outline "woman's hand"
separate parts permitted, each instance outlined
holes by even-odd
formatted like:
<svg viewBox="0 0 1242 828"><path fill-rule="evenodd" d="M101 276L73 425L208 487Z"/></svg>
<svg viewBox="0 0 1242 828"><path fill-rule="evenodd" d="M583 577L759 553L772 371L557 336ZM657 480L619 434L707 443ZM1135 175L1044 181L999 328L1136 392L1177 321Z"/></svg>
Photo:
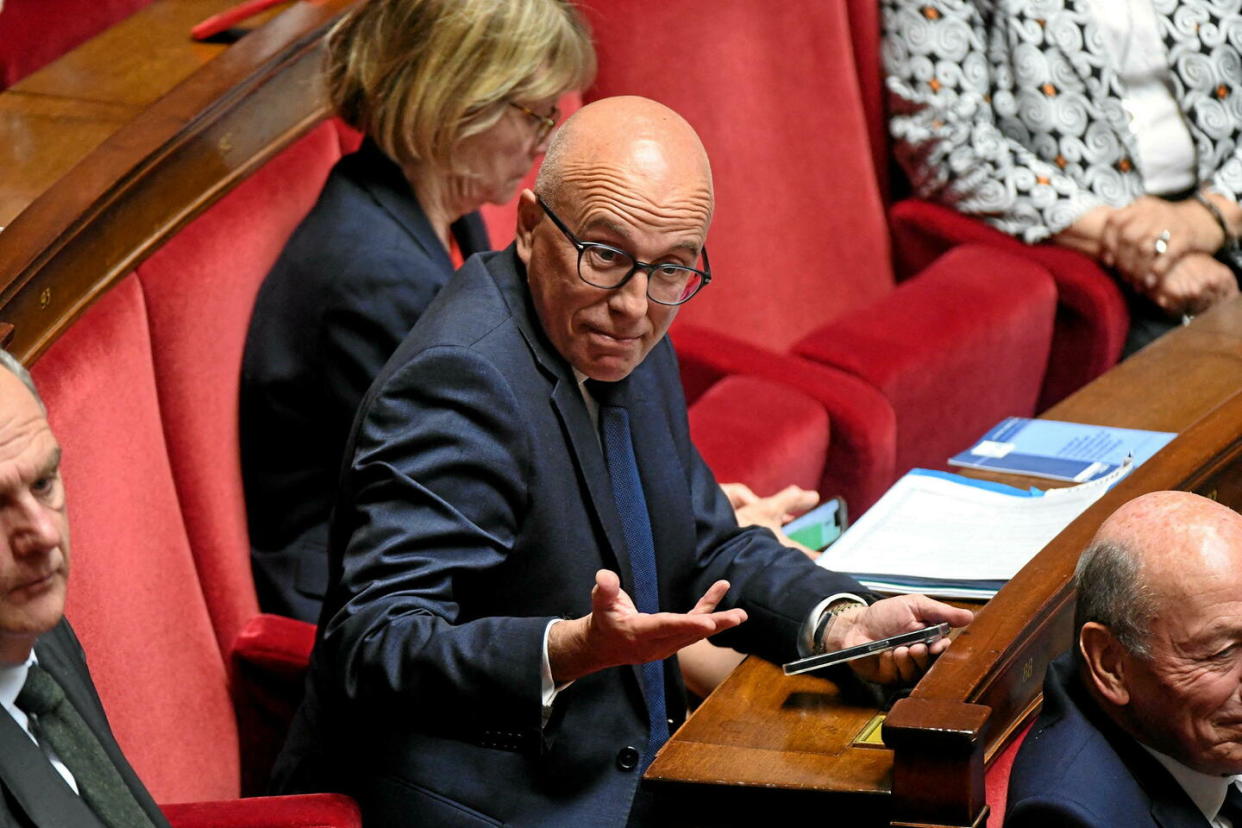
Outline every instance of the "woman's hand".
<svg viewBox="0 0 1242 828"><path fill-rule="evenodd" d="M1104 217L1099 256L1102 263L1115 269L1138 290L1145 292L1156 290L1163 280L1184 256L1191 253L1212 254L1225 243L1224 233L1206 208L1193 199L1175 202L1152 196L1143 196L1125 207L1112 210ZM1158 244L1158 239L1165 239L1164 244Z"/></svg>

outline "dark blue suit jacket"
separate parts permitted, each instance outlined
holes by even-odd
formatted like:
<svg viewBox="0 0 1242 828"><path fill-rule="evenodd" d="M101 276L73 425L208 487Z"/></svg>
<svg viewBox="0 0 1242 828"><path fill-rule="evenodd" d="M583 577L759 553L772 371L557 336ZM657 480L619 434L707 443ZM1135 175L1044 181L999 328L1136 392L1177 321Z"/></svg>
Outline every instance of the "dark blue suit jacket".
<svg viewBox="0 0 1242 828"><path fill-rule="evenodd" d="M550 618L585 616L596 570L612 568L630 591L630 563L596 432L569 366L546 340L531 306L523 268L511 249L474 258L454 277L382 372L361 408L331 531L331 586L320 625L308 694L277 772L278 788L346 790L360 799L367 825L624 825L639 782L639 772L619 761L623 750L647 745L648 724L637 666L608 669L578 680L559 695L548 727L541 729L540 663L543 634ZM777 661L795 658L798 627L817 601L835 592L861 590L852 579L825 571L760 528L738 529L728 503L690 441L675 355L665 339L622 384L656 547L661 607L686 612L713 581L725 577L733 584L725 604L745 607L750 620L718 639ZM665 672L670 717L684 717L684 690L674 661Z"/></svg>
<svg viewBox="0 0 1242 828"><path fill-rule="evenodd" d="M337 162L314 208L298 227L258 292L243 359L240 412L241 445L253 564L262 609L315 622L327 581L327 529L350 424L366 389L454 270L399 167L368 140L359 151ZM486 233L476 213L456 222L452 230L465 257L488 248Z"/></svg>
<svg viewBox="0 0 1242 828"><path fill-rule="evenodd" d="M0 828L31 828L35 826L73 826L77 828L102 828L103 824L53 767L41 750L4 710L0 708ZM35 647L38 663L61 684L67 698L98 738L127 785L155 826L167 826L167 821L123 755L111 731L87 668L82 649L67 621L62 619L57 626L40 637Z"/></svg>
<svg viewBox="0 0 1242 828"><path fill-rule="evenodd" d="M1097 828L1208 828L1209 823L1172 776L1131 737L1119 729L1096 705L1079 681L1069 653L1051 663L1044 684L1043 708L1035 724L1019 750L1010 777L1005 823L1006 828L1047 828L1067 825Z"/></svg>

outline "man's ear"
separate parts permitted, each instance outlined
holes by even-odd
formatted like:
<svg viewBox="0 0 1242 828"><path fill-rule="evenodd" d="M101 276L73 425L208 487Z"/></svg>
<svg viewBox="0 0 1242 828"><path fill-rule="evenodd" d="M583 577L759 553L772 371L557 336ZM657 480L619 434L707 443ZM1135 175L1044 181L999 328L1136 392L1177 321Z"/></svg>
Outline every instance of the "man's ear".
<svg viewBox="0 0 1242 828"><path fill-rule="evenodd" d="M1088 679L1102 697L1116 707L1122 707L1128 704L1130 696L1126 671L1128 654L1109 628L1097 622L1086 622L1080 631L1078 644L1086 669Z"/></svg>
<svg viewBox="0 0 1242 828"><path fill-rule="evenodd" d="M517 254L525 266L529 269L533 240L534 230L543 216L543 212L532 190L526 188L519 196L515 237Z"/></svg>

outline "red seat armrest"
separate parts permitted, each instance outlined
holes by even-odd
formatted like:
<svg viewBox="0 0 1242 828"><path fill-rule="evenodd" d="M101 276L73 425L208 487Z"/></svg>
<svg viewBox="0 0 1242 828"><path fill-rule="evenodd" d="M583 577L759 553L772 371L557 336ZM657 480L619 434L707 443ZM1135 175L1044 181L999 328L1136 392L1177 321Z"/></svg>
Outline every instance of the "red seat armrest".
<svg viewBox="0 0 1242 828"><path fill-rule="evenodd" d="M891 405L876 388L848 373L794 356L765 350L719 332L689 324L678 324L671 334L682 366L682 376L705 378L739 375L757 377L794 388L822 405L831 424L832 438L828 448L828 459L818 492L824 497L843 495L853 513L859 514L877 500L895 479L896 418Z"/></svg>
<svg viewBox="0 0 1242 828"><path fill-rule="evenodd" d="M250 619L235 639L232 654L234 670L245 665L268 675L300 679L304 675L315 639L316 626L307 622L271 614L260 614Z"/></svg>
<svg viewBox="0 0 1242 828"><path fill-rule="evenodd" d="M277 615L263 614L251 618L236 637L232 652L232 692L242 744L242 794L248 796L266 791L270 772L304 692L305 676L315 637L315 625Z"/></svg>

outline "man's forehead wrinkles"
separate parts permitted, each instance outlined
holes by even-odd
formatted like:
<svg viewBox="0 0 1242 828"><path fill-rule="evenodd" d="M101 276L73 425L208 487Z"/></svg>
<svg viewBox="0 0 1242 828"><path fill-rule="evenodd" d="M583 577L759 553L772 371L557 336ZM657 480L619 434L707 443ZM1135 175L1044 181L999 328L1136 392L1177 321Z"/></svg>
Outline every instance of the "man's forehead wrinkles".
<svg viewBox="0 0 1242 828"><path fill-rule="evenodd" d="M705 233L710 216L710 200L683 195L658 203L621 189L603 188L581 194L576 210L583 229L611 217L615 222L636 225L641 229L666 229L691 231L698 235Z"/></svg>
<svg viewBox="0 0 1242 828"><path fill-rule="evenodd" d="M654 202L658 200L656 193L667 192L672 202L683 201L695 207L711 211L714 200L711 187L706 180L675 186L667 182L653 182L634 176L623 169L602 164L567 165L562 180L567 186L571 200L584 200L599 196L611 197L619 200L635 202L642 201Z"/></svg>

